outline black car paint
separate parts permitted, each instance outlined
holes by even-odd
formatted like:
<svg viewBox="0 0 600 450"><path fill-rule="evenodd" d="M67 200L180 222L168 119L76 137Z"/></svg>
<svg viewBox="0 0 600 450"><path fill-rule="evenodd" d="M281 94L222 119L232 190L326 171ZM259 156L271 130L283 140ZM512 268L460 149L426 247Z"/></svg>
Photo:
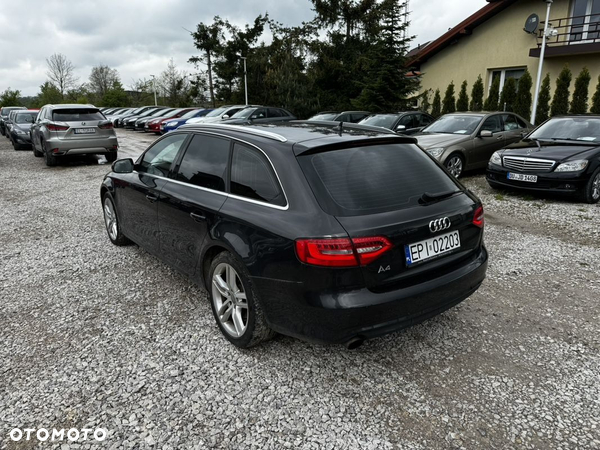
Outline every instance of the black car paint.
<svg viewBox="0 0 600 450"><path fill-rule="evenodd" d="M582 141L568 141L564 140L546 141L536 141L526 138L521 141L511 145L500 151L501 157L510 156L529 157L556 161L551 171L527 172L521 173L538 176L538 180L535 184L527 182L511 180L507 178L508 173L516 171L489 162L486 172L486 178L488 182L499 187L512 188L530 191L546 192L571 195L580 193L592 175L600 166L600 143L593 143ZM585 159L590 162L584 170L575 172L553 172L560 163Z"/></svg>
<svg viewBox="0 0 600 450"><path fill-rule="evenodd" d="M474 211L481 203L471 192L463 190L450 198L407 211L341 219L323 212L316 200L307 179L296 162L296 156L326 141L330 143L354 142L358 140L374 143L382 139L393 139L400 144L415 144L412 138L367 132L360 136L332 132L323 135L316 126L304 137L304 143L294 145L292 131L286 143L229 129L217 131L233 141L249 142L267 156L276 172L286 197L286 207L276 207L246 200L232 195L190 186L174 180L172 172L165 178L136 172L124 174L108 173L101 186L101 197L107 192L113 197L125 235L203 287L210 259L219 251L227 250L243 262L261 299L267 322L277 332L316 342L344 343L358 336L364 338L373 337L411 325L447 309L471 295L483 281L487 266L487 252L483 243L483 231L471 223ZM351 235L373 235L384 232L392 237L397 250L365 267L325 268L300 263L295 251L295 239L315 237L347 237ZM403 266L404 256L398 256L404 245L430 237L429 221L448 214L456 224L452 229L462 229L465 245L460 251L409 269ZM188 126L168 134L216 132ZM382 265L402 265L395 276L379 270ZM187 145L183 144L171 170ZM276 132L279 126L268 130Z"/></svg>

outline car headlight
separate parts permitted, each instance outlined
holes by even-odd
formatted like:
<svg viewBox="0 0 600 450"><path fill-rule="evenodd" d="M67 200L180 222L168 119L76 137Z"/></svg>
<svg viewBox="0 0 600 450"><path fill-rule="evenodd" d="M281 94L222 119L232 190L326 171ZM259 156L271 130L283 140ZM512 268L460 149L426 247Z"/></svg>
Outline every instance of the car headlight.
<svg viewBox="0 0 600 450"><path fill-rule="evenodd" d="M555 172L574 172L584 170L588 164L588 160L577 160L575 161L571 161L560 164L555 170Z"/></svg>
<svg viewBox="0 0 600 450"><path fill-rule="evenodd" d="M430 155L437 159L441 158L440 157L443 153L445 149L443 148L433 148L425 150L430 154Z"/></svg>
<svg viewBox="0 0 600 450"><path fill-rule="evenodd" d="M177 124L177 122L173 121L174 122L169 122L165 125L168 127L176 126Z"/></svg>
<svg viewBox="0 0 600 450"><path fill-rule="evenodd" d="M489 162L492 164L495 164L501 166L502 164L502 160L500 154L500 152L496 152L492 154L492 155Z"/></svg>

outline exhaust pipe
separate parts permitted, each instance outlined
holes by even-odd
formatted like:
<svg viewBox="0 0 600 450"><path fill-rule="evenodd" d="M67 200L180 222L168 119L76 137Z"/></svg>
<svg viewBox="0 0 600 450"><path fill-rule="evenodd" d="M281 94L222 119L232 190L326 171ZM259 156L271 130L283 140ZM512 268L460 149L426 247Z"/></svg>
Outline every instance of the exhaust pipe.
<svg viewBox="0 0 600 450"><path fill-rule="evenodd" d="M352 350L356 349L361 346L364 342L364 338L360 337L361 336L357 336L349 340L346 344L346 346L348 350Z"/></svg>

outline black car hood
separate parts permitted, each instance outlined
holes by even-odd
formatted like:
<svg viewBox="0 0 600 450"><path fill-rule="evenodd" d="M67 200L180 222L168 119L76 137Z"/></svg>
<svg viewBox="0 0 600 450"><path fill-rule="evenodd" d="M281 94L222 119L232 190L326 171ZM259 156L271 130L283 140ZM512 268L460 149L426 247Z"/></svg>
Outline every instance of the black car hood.
<svg viewBox="0 0 600 450"><path fill-rule="evenodd" d="M563 141L552 142L548 141L539 141L539 148L535 141L527 140L524 140L510 145L502 152L502 156L527 156L533 158L550 159L560 161L583 155L589 151L600 151L600 143L587 143L583 141L574 144Z"/></svg>

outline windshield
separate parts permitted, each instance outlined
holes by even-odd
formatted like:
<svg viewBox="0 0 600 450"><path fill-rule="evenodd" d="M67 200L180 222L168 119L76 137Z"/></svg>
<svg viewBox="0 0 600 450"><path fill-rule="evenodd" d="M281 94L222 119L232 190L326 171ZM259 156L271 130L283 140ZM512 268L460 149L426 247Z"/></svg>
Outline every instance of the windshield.
<svg viewBox="0 0 600 450"><path fill-rule="evenodd" d="M568 140L589 141L600 142L600 118L584 117L570 117L566 118L555 118L550 120L541 126L529 136L530 139L549 140Z"/></svg>
<svg viewBox="0 0 600 450"><path fill-rule="evenodd" d="M422 130L425 134L426 133L464 134L472 134L485 116L459 115L447 115L441 117L427 127Z"/></svg>
<svg viewBox="0 0 600 450"><path fill-rule="evenodd" d="M223 107L219 108L218 108L208 113L205 117L217 117L219 116L227 110L229 108Z"/></svg>
<svg viewBox="0 0 600 450"><path fill-rule="evenodd" d="M68 122L91 121L104 120L105 118L103 114L97 109L93 108L69 108L67 109L58 109L53 111L52 114L53 120L57 121Z"/></svg>
<svg viewBox="0 0 600 450"><path fill-rule="evenodd" d="M394 122L398 119L399 115L395 114L382 114L370 116L360 121L359 124L381 127L391 129L393 126Z"/></svg>
<svg viewBox="0 0 600 450"><path fill-rule="evenodd" d="M336 118L338 114L336 113L321 113L323 114L318 114L310 118L309 120L321 120L332 121Z"/></svg>
<svg viewBox="0 0 600 450"><path fill-rule="evenodd" d="M250 117L255 110L256 112L256 108L245 108L240 110L231 116L230 117L235 119L240 118L245 119Z"/></svg>
<svg viewBox="0 0 600 450"><path fill-rule="evenodd" d="M187 119L195 117L195 115L202 109L196 109L191 111L190 111L185 114L181 116L181 119Z"/></svg>
<svg viewBox="0 0 600 450"><path fill-rule="evenodd" d="M20 113L16 115L16 117L15 122L19 124L33 123L36 117L37 117L37 113Z"/></svg>

